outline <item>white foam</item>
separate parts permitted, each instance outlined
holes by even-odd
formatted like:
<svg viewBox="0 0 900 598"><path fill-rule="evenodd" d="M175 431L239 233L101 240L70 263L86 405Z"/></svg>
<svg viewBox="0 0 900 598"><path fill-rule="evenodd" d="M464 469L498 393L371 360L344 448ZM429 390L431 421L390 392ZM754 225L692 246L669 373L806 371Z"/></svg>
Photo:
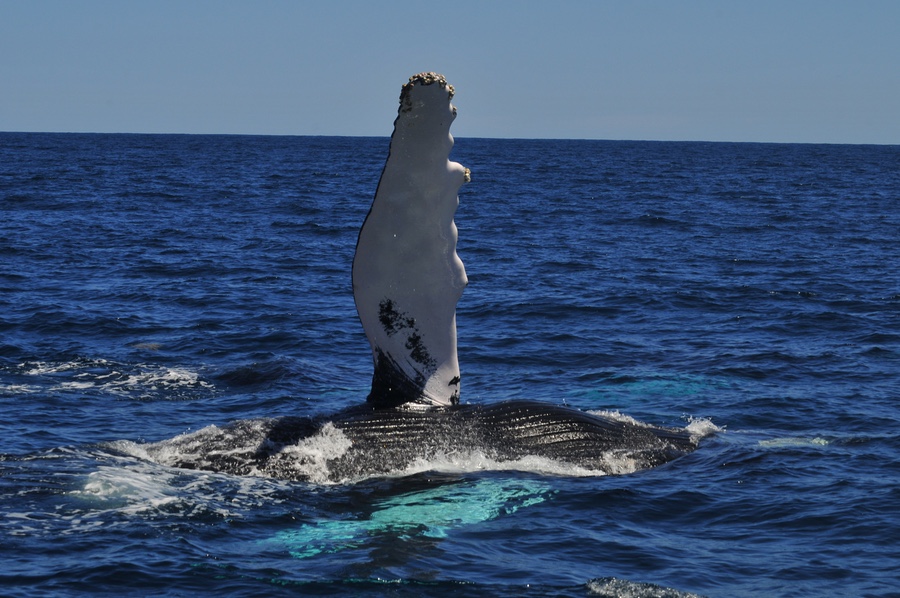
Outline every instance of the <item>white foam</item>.
<svg viewBox="0 0 900 598"><path fill-rule="evenodd" d="M102 466L96 471L90 474L82 489L71 492L70 494L118 505L121 511L135 513L171 504L179 500L170 484L173 474L159 471L148 472L145 468L133 468L109 466Z"/></svg>
<svg viewBox="0 0 900 598"><path fill-rule="evenodd" d="M164 368L160 370L152 370L130 375L121 380L109 382L114 386L125 387L141 387L156 390L160 388L187 387L195 387L212 388L212 385L200 379L199 374L182 368Z"/></svg>
<svg viewBox="0 0 900 598"><path fill-rule="evenodd" d="M697 441L708 436L725 432L725 428L717 426L709 419L705 418L689 418L689 423L685 428L687 432L691 434L692 440Z"/></svg>
<svg viewBox="0 0 900 598"><path fill-rule="evenodd" d="M490 471L503 472L511 471L568 477L592 477L608 475L607 471L586 468L565 462L537 456L529 456L514 460L497 460L480 451L468 451L440 455L427 459L417 459L404 468L396 470L386 476L382 473L351 479L344 479L339 483L352 483L373 477L387 477L398 478L428 472L446 473L455 475ZM636 461L628 457L610 454L604 459L610 473L631 473L639 469Z"/></svg>
<svg viewBox="0 0 900 598"><path fill-rule="evenodd" d="M652 584L635 582L611 577L607 578L590 580L587 584L587 588L591 595L613 598L700 598L699 595Z"/></svg>
<svg viewBox="0 0 900 598"><path fill-rule="evenodd" d="M13 396L25 394L31 394L39 391L41 387L26 385L13 384L9 385L0 385L0 395L9 396Z"/></svg>
<svg viewBox="0 0 900 598"><path fill-rule="evenodd" d="M82 390L95 387L96 385L92 382L64 382L56 386L57 389Z"/></svg>
<svg viewBox="0 0 900 598"><path fill-rule="evenodd" d="M120 452L166 466L192 463L200 470L209 467L208 462L226 459L230 462L243 465L243 475L271 478L266 468L257 469L253 455L260 449L260 443L267 442L266 435L272 423L268 420L243 420L236 426L219 427L211 425L196 431L188 432L157 443L139 444L122 441L109 445ZM286 469L295 471L296 475L287 475L288 478L305 479L318 484L331 483L328 462L342 457L352 446L350 439L331 423L326 423L316 433L293 444L280 447L269 457L269 463L282 473Z"/></svg>
<svg viewBox="0 0 900 598"><path fill-rule="evenodd" d="M120 440L107 443L105 445L119 453L137 458L146 461L153 461L154 458L150 451L147 450L150 445L138 443L127 440Z"/></svg>
<svg viewBox="0 0 900 598"><path fill-rule="evenodd" d="M214 389L213 385L201 379L199 372L177 367L172 368L151 364L136 364L132 365L116 364L103 359L87 359L53 363L39 361L18 363L22 375L39 377L46 376L56 382L49 390L82 390L95 389L113 394L129 396L151 392L180 391L190 389Z"/></svg>
<svg viewBox="0 0 900 598"><path fill-rule="evenodd" d="M187 432L161 442L141 445L132 443L130 447L126 445L125 450L132 450L134 455L151 460L164 465L169 465L200 453L203 446L210 438L217 438L223 436L223 429L215 425L209 425L197 431Z"/></svg>
<svg viewBox="0 0 900 598"><path fill-rule="evenodd" d="M653 426L629 416L618 411L602 410L596 410L590 411L589 409L588 413L635 426L648 428Z"/></svg>
<svg viewBox="0 0 900 598"><path fill-rule="evenodd" d="M300 474L306 476L312 483L323 483L328 481L329 473L327 461L342 457L352 446L350 439L329 421L314 435L304 439L295 444L284 447L279 454L292 460L295 468Z"/></svg>
<svg viewBox="0 0 900 598"><path fill-rule="evenodd" d="M691 440L696 443L703 438L719 433L725 432L725 428L717 426L708 418L697 418L689 417L687 419L689 423L684 429L691 436ZM651 428L656 427L652 425L616 411L601 410L587 411L589 413L638 427Z"/></svg>
<svg viewBox="0 0 900 598"><path fill-rule="evenodd" d="M118 464L101 466L89 475L82 487L67 493L81 500L84 508L77 510L78 521L73 520L73 530L84 531L86 519L111 512L152 517L161 514L168 517L180 515L190 517L202 513L211 514L230 519L241 518L247 510L279 502L272 492L282 486L283 482L255 477L231 476L210 472L172 468L150 462L137 462L123 458ZM145 454L140 445L130 444L136 455ZM129 448L126 443L119 443L120 448Z"/></svg>
<svg viewBox="0 0 900 598"><path fill-rule="evenodd" d="M25 362L18 364L18 367L24 369L23 374L36 376L41 375L55 374L57 373L90 367L104 366L108 363L104 360L94 360L89 362L81 361L74 361L52 364L45 362Z"/></svg>

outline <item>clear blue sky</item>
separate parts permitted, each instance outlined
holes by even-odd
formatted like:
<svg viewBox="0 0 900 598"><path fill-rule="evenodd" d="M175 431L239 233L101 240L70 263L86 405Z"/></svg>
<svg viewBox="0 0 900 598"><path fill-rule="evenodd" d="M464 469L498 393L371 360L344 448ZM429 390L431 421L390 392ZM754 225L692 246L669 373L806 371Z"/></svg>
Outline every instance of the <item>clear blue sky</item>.
<svg viewBox="0 0 900 598"><path fill-rule="evenodd" d="M454 136L860 143L900 144L900 0L687 0L405 1L197 0L0 0L0 131L232 133L308 135L390 135L400 87L410 75L425 70L441 71L456 88L460 115L453 128Z"/></svg>

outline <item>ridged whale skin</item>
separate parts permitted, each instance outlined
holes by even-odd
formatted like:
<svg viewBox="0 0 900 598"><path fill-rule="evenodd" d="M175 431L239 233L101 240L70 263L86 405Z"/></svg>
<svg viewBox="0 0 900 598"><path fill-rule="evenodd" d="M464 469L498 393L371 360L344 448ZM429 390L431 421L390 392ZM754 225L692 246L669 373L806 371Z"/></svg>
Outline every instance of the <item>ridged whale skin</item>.
<svg viewBox="0 0 900 598"><path fill-rule="evenodd" d="M419 465L447 461L462 464L473 459L491 461L494 468L507 463L514 469L521 460L535 457L561 466L553 471L571 471L573 465L584 473L603 474L627 473L660 465L696 449L696 439L685 430L657 427L537 401L516 400L484 405L470 404L446 407L418 408L379 408L366 404L332 415L317 418L289 417L238 421L223 427L212 427L146 447L154 459L170 466L285 479L342 482L399 473Z"/></svg>
<svg viewBox="0 0 900 598"><path fill-rule="evenodd" d="M453 219L458 203L458 188L470 179L469 169L448 160L454 141L448 130L457 113L451 102L454 90L439 73L420 73L403 86L388 157L371 208L359 234L352 274L354 296L360 319L372 349L375 373L366 403L327 417L288 417L239 421L220 428L215 426L144 447L150 456L163 464L244 475L261 475L293 480L346 481L398 473L447 459L458 464L475 459L487 460L500 469L530 459L576 467L591 473L625 473L663 464L696 448L698 440L685 430L646 425L629 419L591 414L576 409L530 400L516 400L484 405L459 404L461 375L457 358L455 307L467 283L464 266L456 252L457 230Z"/></svg>

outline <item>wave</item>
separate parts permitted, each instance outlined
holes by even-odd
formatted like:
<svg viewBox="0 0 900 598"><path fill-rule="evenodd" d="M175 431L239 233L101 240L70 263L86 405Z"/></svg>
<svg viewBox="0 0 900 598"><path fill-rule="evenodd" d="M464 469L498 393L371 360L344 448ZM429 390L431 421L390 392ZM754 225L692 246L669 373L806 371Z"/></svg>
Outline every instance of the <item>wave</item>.
<svg viewBox="0 0 900 598"><path fill-rule="evenodd" d="M172 367L156 364L139 363L135 364L120 363L104 359L77 358L63 361L27 361L17 364L10 373L21 382L0 386L0 396L44 392L57 392L70 390L91 391L138 399L159 398L178 400L194 397L198 391L205 394L214 391L215 386L204 379L199 372L185 367Z"/></svg>

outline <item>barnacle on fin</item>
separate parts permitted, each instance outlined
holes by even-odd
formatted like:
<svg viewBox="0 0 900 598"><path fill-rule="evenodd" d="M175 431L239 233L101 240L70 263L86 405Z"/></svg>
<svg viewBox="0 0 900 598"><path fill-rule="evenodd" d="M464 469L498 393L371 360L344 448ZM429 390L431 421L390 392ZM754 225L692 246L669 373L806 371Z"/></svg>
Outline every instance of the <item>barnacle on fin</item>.
<svg viewBox="0 0 900 598"><path fill-rule="evenodd" d="M433 72L423 72L410 77L408 82L402 86L400 97L401 111L406 112L412 110L412 104L409 95L414 85L418 84L425 85L430 85L436 83L440 84L440 86L448 91L448 101L454 96L454 90L453 86L449 84L443 75Z"/></svg>

